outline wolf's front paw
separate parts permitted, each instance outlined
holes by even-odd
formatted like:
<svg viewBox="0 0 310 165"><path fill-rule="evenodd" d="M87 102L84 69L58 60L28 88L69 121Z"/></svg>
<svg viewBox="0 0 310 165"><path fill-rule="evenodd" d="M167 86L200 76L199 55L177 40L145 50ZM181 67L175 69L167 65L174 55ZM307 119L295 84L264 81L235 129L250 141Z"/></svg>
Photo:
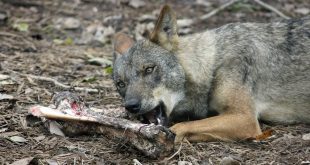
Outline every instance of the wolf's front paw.
<svg viewBox="0 0 310 165"><path fill-rule="evenodd" d="M169 128L175 135L175 142L179 142L183 141L183 140L185 137L187 131L186 128L185 124L181 123L178 123Z"/></svg>

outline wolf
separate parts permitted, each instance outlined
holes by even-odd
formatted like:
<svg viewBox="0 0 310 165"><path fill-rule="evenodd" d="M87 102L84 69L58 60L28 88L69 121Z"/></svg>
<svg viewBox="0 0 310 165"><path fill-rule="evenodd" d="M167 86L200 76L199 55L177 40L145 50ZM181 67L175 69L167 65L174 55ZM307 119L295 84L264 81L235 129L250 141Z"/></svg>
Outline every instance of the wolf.
<svg viewBox="0 0 310 165"><path fill-rule="evenodd" d="M173 124L170 130L176 134L175 141L181 141L185 138L190 141L195 142L220 140L225 141L237 141L255 137L262 133L259 121L283 124L310 123L310 17L272 23L231 23L218 28L182 37L178 35L176 16L170 7L166 5L162 9L154 29L149 38L137 41L125 34L120 32L115 36L114 43L113 79L119 93L124 99L125 108L132 113L143 117L145 123L152 123L165 126Z"/></svg>

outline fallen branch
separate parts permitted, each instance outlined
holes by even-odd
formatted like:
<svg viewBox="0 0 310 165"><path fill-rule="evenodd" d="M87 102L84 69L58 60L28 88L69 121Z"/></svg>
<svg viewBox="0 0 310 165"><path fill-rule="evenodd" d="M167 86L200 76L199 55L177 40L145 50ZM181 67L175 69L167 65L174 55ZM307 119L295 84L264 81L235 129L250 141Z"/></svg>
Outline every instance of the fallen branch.
<svg viewBox="0 0 310 165"><path fill-rule="evenodd" d="M199 16L199 20L205 20L213 16L219 12L230 6L239 1L241 0L232 0L228 2L215 9L210 12L206 14L201 16L200 18Z"/></svg>
<svg viewBox="0 0 310 165"><path fill-rule="evenodd" d="M239 2L242 0L232 0L222 5L208 13L199 17L199 18L187 24L189 25L186 26L189 26L199 21L203 21L206 20L215 15L221 11L234 4L237 2ZM281 17L285 19L289 19L291 18L285 15L285 14L281 12L277 9L272 6L265 3L260 0L254 0L254 2L255 2L261 6L275 13Z"/></svg>
<svg viewBox="0 0 310 165"><path fill-rule="evenodd" d="M277 14L281 17L285 19L289 19L291 18L285 15L285 14L281 12L277 9L272 6L265 3L260 0L255 0L253 1L265 8Z"/></svg>
<svg viewBox="0 0 310 165"><path fill-rule="evenodd" d="M58 81L54 79L49 77L37 76L28 74L24 74L13 71L11 71L17 74L25 77L32 78L38 80L46 81L51 82L55 85L64 89L72 89L76 91L84 91L90 93L98 93L99 91L100 90L91 88L77 87L72 87L68 85L63 84Z"/></svg>

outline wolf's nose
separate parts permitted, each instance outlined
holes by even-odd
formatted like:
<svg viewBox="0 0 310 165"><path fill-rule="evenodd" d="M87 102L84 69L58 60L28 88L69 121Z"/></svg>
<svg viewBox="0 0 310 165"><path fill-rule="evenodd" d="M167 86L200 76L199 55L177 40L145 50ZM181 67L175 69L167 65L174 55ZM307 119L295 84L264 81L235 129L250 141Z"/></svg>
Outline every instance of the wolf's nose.
<svg viewBox="0 0 310 165"><path fill-rule="evenodd" d="M140 101L137 99L131 99L127 101L125 101L125 107L129 112L134 113L138 113L140 109Z"/></svg>

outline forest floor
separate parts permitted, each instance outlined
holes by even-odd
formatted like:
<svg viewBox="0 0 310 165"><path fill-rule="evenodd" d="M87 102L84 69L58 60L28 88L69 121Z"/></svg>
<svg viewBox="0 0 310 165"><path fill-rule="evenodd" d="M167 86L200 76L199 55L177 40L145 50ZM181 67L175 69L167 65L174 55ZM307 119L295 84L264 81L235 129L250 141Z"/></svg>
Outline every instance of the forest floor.
<svg viewBox="0 0 310 165"><path fill-rule="evenodd" d="M193 143L185 143L175 146L175 155L169 159L161 160L153 160L142 155L136 150L125 145L120 141L111 140L103 135L85 135L73 137L66 137L50 134L41 122L29 125L27 120L29 107L36 104L49 105L53 93L68 90L48 80L52 79L72 87L83 87L98 89L99 93L76 92L84 98L87 103L94 107L111 106L118 107L122 106L122 101L116 92L111 79L111 67L112 53L111 36L118 31L125 31L136 39L140 39L148 34L152 28L160 10L165 1L152 0L148 1L134 0L22 0L0 0L0 164L9 164L14 162L18 164L70 164L134 164L138 162L145 164L216 164L222 163L231 158L232 162L244 164L310 164L310 140L306 140L305 135L310 133L310 125L272 125L262 124L263 130L272 129L274 134L268 139L257 142L250 141L229 143L225 142ZM185 26L180 31L183 35L218 27L231 22L273 22L283 19L279 15L252 1L245 0L236 3L217 13L208 19L197 21L189 27ZM193 20L212 11L228 1L224 0L217 1L213 0L208 1L200 0L193 1L179 0L167 1L177 13L178 19L182 19L185 25L187 20ZM310 4L308 0L277 0L268 3L289 17L301 17L310 14Z"/></svg>

